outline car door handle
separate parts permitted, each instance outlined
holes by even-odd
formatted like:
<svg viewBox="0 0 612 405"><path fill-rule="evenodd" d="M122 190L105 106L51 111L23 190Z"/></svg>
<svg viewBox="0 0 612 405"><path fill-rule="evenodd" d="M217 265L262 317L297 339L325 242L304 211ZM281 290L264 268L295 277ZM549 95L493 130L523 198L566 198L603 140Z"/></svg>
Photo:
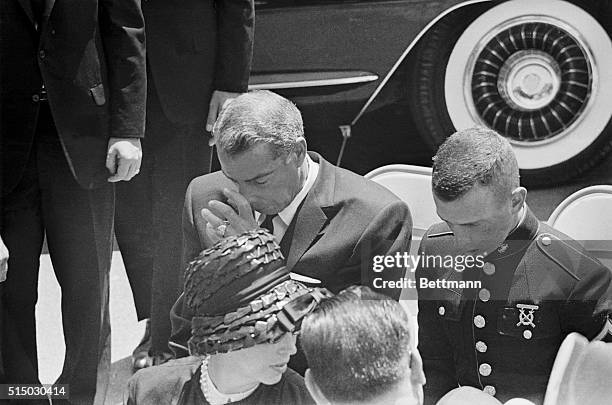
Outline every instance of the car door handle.
<svg viewBox="0 0 612 405"><path fill-rule="evenodd" d="M268 5L268 1L262 0L256 0L255 2L254 0L254 5L257 6L263 6Z"/></svg>

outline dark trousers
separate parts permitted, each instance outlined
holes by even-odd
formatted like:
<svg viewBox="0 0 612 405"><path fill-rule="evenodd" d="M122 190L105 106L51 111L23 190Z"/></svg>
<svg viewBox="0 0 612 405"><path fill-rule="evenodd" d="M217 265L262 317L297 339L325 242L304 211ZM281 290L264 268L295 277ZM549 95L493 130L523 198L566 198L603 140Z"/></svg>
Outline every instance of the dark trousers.
<svg viewBox="0 0 612 405"><path fill-rule="evenodd" d="M71 172L58 137L48 105L43 102L40 109L35 140L25 172L15 189L2 198L2 237L10 252L8 276L4 286L4 302L7 314L13 324L10 329L18 338L19 347L15 347L15 336L3 336L3 359L7 381L15 383L38 383L38 374L35 319L34 315L37 293L40 254L45 233L54 270L62 292L62 317L66 351L63 370L56 383L70 384L70 403L92 404L96 390L98 367L107 374L109 366L99 362L110 337L110 325L108 313L109 275L112 250L112 236L114 201L114 190L111 184L92 190L81 189ZM38 331L44 338L45 330Z"/></svg>
<svg viewBox="0 0 612 405"><path fill-rule="evenodd" d="M150 75L147 105L147 116L145 137L142 141L143 149L143 159L140 174L128 183L117 183L117 202L115 218L115 232L131 287L139 320L151 318L151 352L169 352L168 343L171 330L169 315L172 306L182 291L182 241L181 218L186 188L192 179L209 171L211 149L208 145L208 137L204 130L204 124L192 125L173 123L165 117L158 98Z"/></svg>

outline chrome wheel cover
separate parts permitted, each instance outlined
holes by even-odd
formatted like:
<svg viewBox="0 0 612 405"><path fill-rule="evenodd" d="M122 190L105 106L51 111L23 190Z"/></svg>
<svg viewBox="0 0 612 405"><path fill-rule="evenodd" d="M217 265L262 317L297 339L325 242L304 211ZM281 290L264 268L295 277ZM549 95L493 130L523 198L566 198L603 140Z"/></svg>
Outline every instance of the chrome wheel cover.
<svg viewBox="0 0 612 405"><path fill-rule="evenodd" d="M522 169L536 169L549 167L568 160L589 146L601 133L612 116L612 103L604 98L606 89L612 88L612 45L609 37L594 18L581 9L565 1L517 0L504 3L491 9L476 19L461 35L450 56L445 79L445 95L449 115L457 130L476 125L484 125L507 137L513 145Z"/></svg>

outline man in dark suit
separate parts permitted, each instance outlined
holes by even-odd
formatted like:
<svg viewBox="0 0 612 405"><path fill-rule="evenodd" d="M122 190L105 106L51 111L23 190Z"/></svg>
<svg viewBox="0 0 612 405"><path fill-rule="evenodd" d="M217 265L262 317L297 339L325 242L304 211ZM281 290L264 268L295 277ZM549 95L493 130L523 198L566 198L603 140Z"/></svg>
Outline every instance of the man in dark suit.
<svg viewBox="0 0 612 405"><path fill-rule="evenodd" d="M139 320L149 318L144 340L134 352L134 367L139 368L164 362L169 358L167 343L170 332L169 310L181 291L181 213L185 191L190 181L195 177L209 172L212 154L208 134L224 102L247 90L253 44L254 12L253 0L147 0L142 5L146 24L147 46L148 88L146 134L143 144L145 157L141 173L134 181L117 186L116 234L132 289Z"/></svg>
<svg viewBox="0 0 612 405"><path fill-rule="evenodd" d="M379 273L373 270L373 257L409 251L412 224L408 206L386 189L347 170L333 166L316 153L308 153L300 113L291 102L271 92L263 91L241 95L226 107L215 125L214 134L222 171L193 179L187 191L183 216L183 229L185 241L184 260L188 263L201 250L209 247L220 238L260 226L272 230L280 244L289 269L297 279L324 287L336 293L350 285L363 284L398 299L401 288L381 288L380 280L397 281L404 277L405 267L390 267ZM172 347L185 355L184 345L191 331L179 318L185 318L183 303L180 298L173 308L173 328ZM305 369L305 361L300 362L299 358L292 363L302 373Z"/></svg>
<svg viewBox="0 0 612 405"><path fill-rule="evenodd" d="M130 179L139 172L141 156L140 139L143 135L146 80L144 38L144 23L138 0L7 0L0 2L0 73L2 200L1 235L10 253L8 277L3 287L3 301L13 326L4 325L3 337L15 333L19 338L2 341L2 353L7 383L38 383L38 370L34 310L37 298L39 259L45 234L56 277L62 289L62 313L66 350L64 368L56 383L70 384L70 402L92 404L96 390L96 376L109 378L98 371L99 362L107 345L109 337L108 306L108 274L111 260L114 205L114 188L112 182Z"/></svg>
<svg viewBox="0 0 612 405"><path fill-rule="evenodd" d="M418 266L416 277L419 297L419 350L423 359L426 379L424 404L434 404L449 391L459 386L473 386L504 402L514 397L522 397L537 403L542 403L555 357L563 339L571 332L578 332L590 339L612 340L612 272L595 259L575 241L536 218L525 203L527 190L520 186L518 165L509 141L487 128L471 128L456 133L447 139L434 158L432 185L438 215L446 222L431 226L421 241L420 253L431 264ZM445 258L443 264L431 258Z"/></svg>

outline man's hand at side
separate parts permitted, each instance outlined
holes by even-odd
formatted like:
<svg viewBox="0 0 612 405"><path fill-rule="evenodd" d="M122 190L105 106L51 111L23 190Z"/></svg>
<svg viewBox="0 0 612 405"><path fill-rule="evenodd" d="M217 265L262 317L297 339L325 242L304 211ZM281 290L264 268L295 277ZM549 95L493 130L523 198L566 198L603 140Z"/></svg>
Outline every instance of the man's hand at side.
<svg viewBox="0 0 612 405"><path fill-rule="evenodd" d="M5 281L7 277L8 267L9 252L1 237L0 238L0 282L1 282Z"/></svg>
<svg viewBox="0 0 612 405"><path fill-rule="evenodd" d="M206 126L206 131L211 132L213 128L214 124L218 117L218 116L225 104L227 102L239 96L242 93L227 92L225 91L215 90L212 95L210 103L209 108Z"/></svg>
<svg viewBox="0 0 612 405"><path fill-rule="evenodd" d="M108 150L106 162L106 166L112 176L108 178L108 182L129 181L139 173L142 157L142 150L139 138L110 138L108 144Z"/></svg>

